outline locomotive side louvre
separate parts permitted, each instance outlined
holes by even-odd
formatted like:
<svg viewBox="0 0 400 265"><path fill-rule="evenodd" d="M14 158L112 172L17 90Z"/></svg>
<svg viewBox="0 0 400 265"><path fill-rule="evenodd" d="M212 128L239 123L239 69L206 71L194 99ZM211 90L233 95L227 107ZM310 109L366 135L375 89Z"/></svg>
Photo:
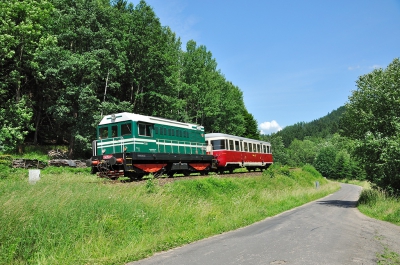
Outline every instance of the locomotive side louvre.
<svg viewBox="0 0 400 265"><path fill-rule="evenodd" d="M229 134L215 133L206 134L206 143L212 146L212 153L217 161L217 169L221 174L225 171L233 172L234 168L247 168L249 171L258 169L263 170L269 167L273 162L273 160L270 143L268 142L230 135Z"/></svg>
<svg viewBox="0 0 400 265"><path fill-rule="evenodd" d="M92 173L97 173L103 177L113 178L124 175L133 178L140 178L145 175L150 173L159 174L167 174L171 176L175 173L182 173L187 175L193 172L198 172L206 174L212 168L213 157L206 154L206 146L204 142L204 127L193 124L183 123L176 121L166 119L124 112L105 116L97 127L97 140L92 143L93 151L93 157L86 163L92 167Z"/></svg>

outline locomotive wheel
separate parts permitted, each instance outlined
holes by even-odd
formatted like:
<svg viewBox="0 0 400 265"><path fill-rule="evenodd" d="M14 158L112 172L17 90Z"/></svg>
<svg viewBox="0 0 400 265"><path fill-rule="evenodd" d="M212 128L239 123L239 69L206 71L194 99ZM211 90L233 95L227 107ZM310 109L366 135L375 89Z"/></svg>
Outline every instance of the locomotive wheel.
<svg viewBox="0 0 400 265"><path fill-rule="evenodd" d="M222 170L221 168L219 171L219 174L223 174L224 172L223 168Z"/></svg>

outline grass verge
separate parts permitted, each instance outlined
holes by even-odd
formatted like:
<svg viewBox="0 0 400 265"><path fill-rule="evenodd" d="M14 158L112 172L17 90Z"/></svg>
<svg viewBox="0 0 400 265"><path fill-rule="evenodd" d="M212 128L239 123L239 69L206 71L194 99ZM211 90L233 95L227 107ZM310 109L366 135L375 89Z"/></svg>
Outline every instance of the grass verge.
<svg viewBox="0 0 400 265"><path fill-rule="evenodd" d="M49 167L41 171L41 180L33 185L28 183L26 170L10 170L0 180L0 264L121 264L143 258L159 251L165 250L230 230L245 226L316 199L323 197L339 189L339 184L325 180L312 166L305 166L300 169L290 170L273 166L261 176L236 178L213 176L204 178L174 181L161 186L157 179L149 179L141 182L125 183L105 181L89 174L89 170ZM319 189L315 185L315 181L319 181Z"/></svg>
<svg viewBox="0 0 400 265"><path fill-rule="evenodd" d="M400 225L400 199L389 195L385 192L379 189L372 189L370 183L366 181L345 181L348 183L358 185L363 187L358 203L358 209L364 214L372 218L392 223L396 225ZM393 251L388 247L383 245L384 251L376 254L378 260L377 264L381 265L385 265L400 264L400 254Z"/></svg>

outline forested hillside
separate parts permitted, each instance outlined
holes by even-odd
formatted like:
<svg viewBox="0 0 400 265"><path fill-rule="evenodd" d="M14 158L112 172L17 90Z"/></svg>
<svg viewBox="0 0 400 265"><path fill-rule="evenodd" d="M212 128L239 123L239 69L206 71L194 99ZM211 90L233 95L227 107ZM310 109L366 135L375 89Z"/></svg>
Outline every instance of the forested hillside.
<svg viewBox="0 0 400 265"><path fill-rule="evenodd" d="M281 136L285 147L288 147L294 139L303 140L307 137L311 137L324 138L328 136L339 132L340 126L339 128L340 119L345 110L345 106L342 106L337 109L329 113L325 116L316 120L309 122L300 122L290 126L287 126L280 131L276 133L276 136Z"/></svg>
<svg viewBox="0 0 400 265"><path fill-rule="evenodd" d="M13 151L28 141L34 144L50 141L69 145L69 157L81 155L88 150L94 137L95 127L102 115L124 111L167 118L204 125L208 132L219 132L245 136L257 135L257 123L244 105L242 91L224 77L210 51L204 46L190 40L185 46L168 26L163 26L150 6L144 0L135 6L123 0L108 1L104 0L11 0L0 2L0 125L0 151Z"/></svg>

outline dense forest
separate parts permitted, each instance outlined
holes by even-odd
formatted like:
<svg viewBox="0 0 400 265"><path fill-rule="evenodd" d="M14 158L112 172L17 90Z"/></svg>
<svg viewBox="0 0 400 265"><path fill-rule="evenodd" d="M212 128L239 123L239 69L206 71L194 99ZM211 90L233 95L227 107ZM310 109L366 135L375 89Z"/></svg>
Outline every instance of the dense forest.
<svg viewBox="0 0 400 265"><path fill-rule="evenodd" d="M289 147L290 143L295 139L299 140L303 140L307 137L314 137L325 138L336 133L339 133L340 127L340 119L345 110L345 106L342 106L337 109L329 113L325 116L316 120L309 122L299 122L293 125L287 126L280 131L276 132L276 136L281 136L285 147Z"/></svg>
<svg viewBox="0 0 400 265"><path fill-rule="evenodd" d="M95 127L102 115L124 111L167 118L204 125L208 132L221 132L244 136L257 136L257 123L244 105L242 91L226 79L217 67L217 63L205 46L190 40L183 51L181 41L168 26L162 26L152 8L144 0L135 6L123 0L110 1L104 0L13 0L0 2L0 122L2 126L0 133L0 145L3 151L11 151L23 147L23 143L42 144L48 142L69 145L69 157L82 156L90 147L90 143L95 137Z"/></svg>

